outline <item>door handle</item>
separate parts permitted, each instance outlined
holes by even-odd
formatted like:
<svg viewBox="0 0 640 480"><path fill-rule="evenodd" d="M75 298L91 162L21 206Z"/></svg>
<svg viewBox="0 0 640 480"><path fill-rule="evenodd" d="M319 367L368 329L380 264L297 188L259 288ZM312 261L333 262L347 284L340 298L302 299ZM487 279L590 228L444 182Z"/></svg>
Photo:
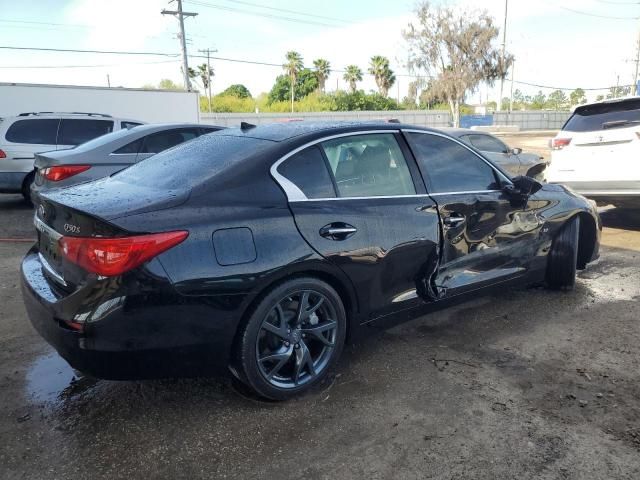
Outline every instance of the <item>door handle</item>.
<svg viewBox="0 0 640 480"><path fill-rule="evenodd" d="M319 233L322 237L327 238L333 240L344 240L348 238L357 232L357 229L353 226L345 223L337 222L335 223L329 224L321 228Z"/></svg>
<svg viewBox="0 0 640 480"><path fill-rule="evenodd" d="M445 225L451 227L456 226L461 223L465 221L465 216L453 215L452 216L446 217L443 219Z"/></svg>

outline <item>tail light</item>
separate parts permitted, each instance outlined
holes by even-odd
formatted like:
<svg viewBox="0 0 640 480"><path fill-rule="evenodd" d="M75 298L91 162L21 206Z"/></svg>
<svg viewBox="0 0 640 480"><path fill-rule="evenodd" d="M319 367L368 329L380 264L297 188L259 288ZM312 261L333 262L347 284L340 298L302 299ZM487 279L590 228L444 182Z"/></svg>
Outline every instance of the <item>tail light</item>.
<svg viewBox="0 0 640 480"><path fill-rule="evenodd" d="M68 178L83 172L91 168L91 165L59 165L45 168L40 171L43 177L50 181L57 182Z"/></svg>
<svg viewBox="0 0 640 480"><path fill-rule="evenodd" d="M555 138L551 140L551 144L550 145L553 150L560 150L569 145L571 141L571 138Z"/></svg>
<svg viewBox="0 0 640 480"><path fill-rule="evenodd" d="M107 277L120 275L140 265L146 261L182 242L188 237L188 231L174 231L154 234L109 238L81 237L63 237L59 240L62 252L65 258L90 272Z"/></svg>
<svg viewBox="0 0 640 480"><path fill-rule="evenodd" d="M6 154L1 148L0 151L0 159L6 158Z"/></svg>

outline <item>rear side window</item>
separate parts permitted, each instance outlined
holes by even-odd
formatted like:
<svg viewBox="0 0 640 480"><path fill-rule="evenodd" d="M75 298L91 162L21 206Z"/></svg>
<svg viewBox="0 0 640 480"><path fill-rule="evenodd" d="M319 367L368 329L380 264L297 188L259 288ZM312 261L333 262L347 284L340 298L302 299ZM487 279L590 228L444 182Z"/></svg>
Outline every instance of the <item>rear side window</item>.
<svg viewBox="0 0 640 480"><path fill-rule="evenodd" d="M197 137L200 135L198 129L176 129L148 135L145 139L140 153L149 153L156 154L187 141Z"/></svg>
<svg viewBox="0 0 640 480"><path fill-rule="evenodd" d="M416 133L410 133L409 138L422 171L426 175L430 193L457 193L498 189L494 169L468 149L449 139L435 135Z"/></svg>
<svg viewBox="0 0 640 480"><path fill-rule="evenodd" d="M142 144L143 139L141 138L126 145L120 148L113 152L115 154L137 154Z"/></svg>
<svg viewBox="0 0 640 480"><path fill-rule="evenodd" d="M33 144L56 145L56 137L60 120L58 119L27 119L14 122L8 129L5 136L6 140L14 143Z"/></svg>
<svg viewBox="0 0 640 480"><path fill-rule="evenodd" d="M108 133L112 132L114 123L110 120L61 119L60 130L58 137L58 145L78 145Z"/></svg>
<svg viewBox="0 0 640 480"><path fill-rule="evenodd" d="M562 130L576 132L586 132L610 129L613 128L622 128L634 125L640 124L640 101L633 102L591 105L583 107L577 109L564 126Z"/></svg>
<svg viewBox="0 0 640 480"><path fill-rule="evenodd" d="M122 121L121 124L121 128L124 129L130 129L136 126L138 126L142 124L138 122L124 121Z"/></svg>
<svg viewBox="0 0 640 480"><path fill-rule="evenodd" d="M334 188L323 156L319 148L315 146L306 149L294 155L281 164L278 168L278 172L297 186L305 194L307 198L315 199L320 198L335 198L335 193Z"/></svg>
<svg viewBox="0 0 640 480"><path fill-rule="evenodd" d="M495 153L507 153L508 149L505 144L498 140L490 136L486 135L478 135L474 134L467 137L472 145L476 148L481 151Z"/></svg>
<svg viewBox="0 0 640 480"><path fill-rule="evenodd" d="M339 197L363 197L409 195L417 193L411 175L405 159L393 134L377 134L356 135L327 141L321 144L328 160L335 179Z"/></svg>

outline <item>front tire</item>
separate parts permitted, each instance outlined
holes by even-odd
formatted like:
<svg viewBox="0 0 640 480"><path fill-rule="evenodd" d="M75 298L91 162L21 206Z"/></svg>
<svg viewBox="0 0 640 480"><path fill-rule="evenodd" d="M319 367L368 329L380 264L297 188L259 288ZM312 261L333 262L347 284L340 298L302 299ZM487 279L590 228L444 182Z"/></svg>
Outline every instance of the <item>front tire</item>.
<svg viewBox="0 0 640 480"><path fill-rule="evenodd" d="M256 394L272 400L284 400L307 391L322 380L336 363L341 353L346 335L346 313L339 295L329 284L313 277L304 277L287 281L273 288L252 311L242 331L238 347L238 363L240 377Z"/></svg>
<svg viewBox="0 0 640 480"><path fill-rule="evenodd" d="M575 285L579 239L580 221L579 217L574 217L567 222L553 240L551 249L548 256L548 262L546 276L547 283L550 288L560 290L572 290Z"/></svg>

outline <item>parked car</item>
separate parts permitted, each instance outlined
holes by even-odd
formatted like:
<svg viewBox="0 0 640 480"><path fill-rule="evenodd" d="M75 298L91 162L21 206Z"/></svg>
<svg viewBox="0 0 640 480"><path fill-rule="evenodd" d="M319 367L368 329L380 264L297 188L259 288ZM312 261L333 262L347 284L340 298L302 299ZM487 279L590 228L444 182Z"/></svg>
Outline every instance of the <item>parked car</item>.
<svg viewBox="0 0 640 480"><path fill-rule="evenodd" d="M521 148L512 148L508 146L500 139L488 133L469 129L455 128L447 128L442 130L459 139L481 151L485 156L501 167L511 176L525 175L533 178L539 181L545 181L545 170L550 162L539 155L534 153L524 153Z"/></svg>
<svg viewBox="0 0 640 480"><path fill-rule="evenodd" d="M33 202L37 203L38 193L54 188L59 188L94 180L110 175L137 162L184 142L221 129L222 127L194 124L149 124L139 126L126 130L121 130L107 134L89 141L69 150L54 151L36 154L35 159L36 177L31 189Z"/></svg>
<svg viewBox="0 0 640 480"><path fill-rule="evenodd" d="M492 289L546 281L550 287L568 289L574 285L576 269L582 269L598 255L601 224L594 204L558 185L543 185L528 177L509 178L501 168L459 140L438 131L383 122L320 124L297 122L220 130L166 151L102 180L43 193L35 219L39 240L22 261L22 289L29 317L36 328L73 367L99 377L119 379L180 375L200 375L229 370L258 394L273 399L284 399L309 389L325 377L340 355L344 342Z"/></svg>
<svg viewBox="0 0 640 480"><path fill-rule="evenodd" d="M614 99L578 106L551 143L552 153L552 165L548 177L550 182L563 184L601 204L613 204L620 207L629 207L640 208L640 119L640 97Z"/></svg>
<svg viewBox="0 0 640 480"><path fill-rule="evenodd" d="M0 118L0 193L22 193L26 200L30 200L30 187L35 178L34 163L35 154L39 152L67 149L110 132L133 127L144 123L139 121L114 118L107 114L89 113L73 113L31 112L12 117Z"/></svg>

